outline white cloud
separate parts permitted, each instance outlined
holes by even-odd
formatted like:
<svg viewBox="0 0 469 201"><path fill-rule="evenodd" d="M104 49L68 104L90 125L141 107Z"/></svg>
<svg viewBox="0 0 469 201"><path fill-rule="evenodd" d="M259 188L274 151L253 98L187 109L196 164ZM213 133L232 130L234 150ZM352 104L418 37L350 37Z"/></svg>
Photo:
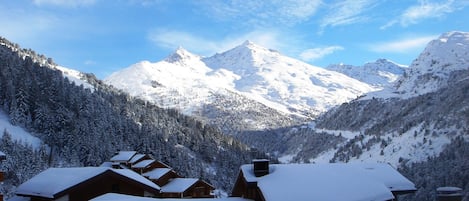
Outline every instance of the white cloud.
<svg viewBox="0 0 469 201"><path fill-rule="evenodd" d="M439 36L435 35L432 35L428 36L424 36L408 38L393 41L383 42L368 45L369 49L374 52L383 53L408 53L416 51L420 51L432 40L437 38Z"/></svg>
<svg viewBox="0 0 469 201"><path fill-rule="evenodd" d="M365 11L373 7L375 3L373 0L348 0L346 1L340 1L332 5L328 12L322 19L320 22L320 26L321 32L328 26L332 27L342 25L347 25L356 23L361 22L367 20L367 17L362 15Z"/></svg>
<svg viewBox="0 0 469 201"><path fill-rule="evenodd" d="M210 56L213 54L222 52L232 48L242 43L247 40L253 41L255 43L268 48L277 49L284 48L285 44L281 42L280 35L273 31L255 31L235 36L229 36L218 40L210 38L210 39L194 35L187 32L173 30L157 29L148 34L148 38L158 46L172 50L177 48L178 46L182 46L192 52L205 56Z"/></svg>
<svg viewBox="0 0 469 201"><path fill-rule="evenodd" d="M327 55L331 54L337 51L344 50L344 48L340 46L330 46L328 47L318 48L308 49L304 51L299 55L302 60L311 62L312 61L322 58Z"/></svg>
<svg viewBox="0 0 469 201"><path fill-rule="evenodd" d="M39 6L45 5L49 5L65 7L71 7L88 6L92 5L96 3L96 0L33 0L33 3Z"/></svg>
<svg viewBox="0 0 469 201"><path fill-rule="evenodd" d="M89 66L98 64L97 63L97 62L93 60L85 60L83 63L83 64Z"/></svg>
<svg viewBox="0 0 469 201"><path fill-rule="evenodd" d="M314 15L322 3L322 0L275 0L271 1L259 0L251 0L247 1L243 0L214 1L210 0L198 1L195 4L200 7L205 14L219 20L231 20L242 21L251 25L278 25L279 23L283 25L293 25L307 20Z"/></svg>
<svg viewBox="0 0 469 201"><path fill-rule="evenodd" d="M439 2L435 3L424 0L420 0L418 5L412 6L408 8L396 19L392 20L383 26L382 25L381 29L385 29L392 26L396 24L400 24L401 26L406 27L410 25L419 23L419 22L427 19L436 18L440 18L459 9L467 5L463 3L459 4L455 3L454 0L450 0L443 2Z"/></svg>
<svg viewBox="0 0 469 201"><path fill-rule="evenodd" d="M35 12L27 11L20 9L5 8L0 5L0 27L4 27L0 31L0 35L1 35L12 41L25 43L30 44L36 43L38 38L41 35L48 32L58 26L60 20L54 16L46 14Z"/></svg>

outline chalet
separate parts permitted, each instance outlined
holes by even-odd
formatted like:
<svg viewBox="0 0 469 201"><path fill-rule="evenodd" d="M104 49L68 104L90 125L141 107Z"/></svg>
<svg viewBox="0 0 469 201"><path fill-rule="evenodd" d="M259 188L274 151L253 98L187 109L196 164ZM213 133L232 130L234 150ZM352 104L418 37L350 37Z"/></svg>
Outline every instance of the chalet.
<svg viewBox="0 0 469 201"><path fill-rule="evenodd" d="M172 179L177 178L181 178L181 176L179 175L173 170L169 168L156 168L143 174L141 175L147 178L156 184L160 186L163 186L167 184Z"/></svg>
<svg viewBox="0 0 469 201"><path fill-rule="evenodd" d="M147 160L143 160L131 166L131 169L141 174L147 172L156 168L168 168L170 167L161 162L157 161L153 159L145 159Z"/></svg>
<svg viewBox="0 0 469 201"><path fill-rule="evenodd" d="M162 162L154 160L152 157L147 154L140 154L135 151L119 151L110 159L110 163L108 162L103 163L101 166L104 166L109 167L109 164L111 164L113 168L122 169L132 169L137 172L142 173L149 170L149 169L158 168L169 168L171 167Z"/></svg>
<svg viewBox="0 0 469 201"><path fill-rule="evenodd" d="M148 155L146 154L135 154L129 161L130 164L132 165L137 163L143 160L153 159Z"/></svg>
<svg viewBox="0 0 469 201"><path fill-rule="evenodd" d="M280 164L270 165L268 160L254 160L252 164L242 165L239 174L232 192L232 196L241 197L258 201L271 201L294 200L298 201L307 200L337 201L338 200L356 201L363 200L395 200L397 195L411 193L416 190L415 185L403 176L388 164L379 163L357 164Z"/></svg>
<svg viewBox="0 0 469 201"><path fill-rule="evenodd" d="M127 195L113 193L109 193L97 197L90 200L91 201L192 201L195 199L189 199L179 198L175 199L161 198L152 198ZM228 197L224 198L219 198L215 199L211 198L199 198L195 200L197 201L253 201L247 199L236 197Z"/></svg>
<svg viewBox="0 0 469 201"><path fill-rule="evenodd" d="M120 165L130 166L130 160L138 153L135 151L120 151L115 154L110 160L113 164L113 167L118 167L116 166Z"/></svg>
<svg viewBox="0 0 469 201"><path fill-rule="evenodd" d="M118 169L129 169L145 177L162 188L159 197L180 198L184 197L205 198L214 197L212 192L215 188L203 180L192 178L183 178L178 174L168 165L154 159L150 156L146 154L140 154L134 151L119 151L112 157L110 162L106 162L101 165L103 167L110 167Z"/></svg>
<svg viewBox="0 0 469 201"><path fill-rule="evenodd" d="M16 195L32 201L45 201L49 200L72 201L85 201L100 195L113 192L139 196L158 196L161 188L157 185L140 175L130 170L124 169L114 169L103 167L83 167L79 168L50 168L42 172L19 186L16 190Z"/></svg>
<svg viewBox="0 0 469 201"><path fill-rule="evenodd" d="M161 193L162 197L169 198L195 198L212 197L211 193L214 189L214 187L207 183L199 179L189 178L175 178L161 188Z"/></svg>

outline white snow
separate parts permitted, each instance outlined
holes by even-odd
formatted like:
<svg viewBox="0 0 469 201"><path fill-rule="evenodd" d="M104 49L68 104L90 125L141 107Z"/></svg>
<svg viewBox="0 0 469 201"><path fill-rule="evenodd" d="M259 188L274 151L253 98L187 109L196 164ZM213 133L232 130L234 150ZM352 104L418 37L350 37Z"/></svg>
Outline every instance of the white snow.
<svg viewBox="0 0 469 201"><path fill-rule="evenodd" d="M388 163L395 167L399 167L400 163L399 160L405 159L411 162L418 162L427 160L427 158L439 154L444 148L444 146L450 143L453 136L448 135L448 133L461 132L459 133L465 132L455 128L441 129L434 128L434 125L425 126L420 124L401 134L399 134L394 132L385 134L381 138L386 141L387 145L386 147L382 148L380 143L375 144L368 150L364 149L362 154L358 157L350 158L349 162L375 162ZM316 157L308 160L313 163L328 163L333 157L337 150L334 149L323 152ZM363 143L365 143L372 138L370 136L364 136ZM425 134L429 130L436 133L436 135L432 134ZM343 131L327 131L331 133L337 133L339 132L348 133ZM362 142L358 141L357 143L359 146ZM341 143L338 147L343 146ZM353 134L357 132L349 132Z"/></svg>
<svg viewBox="0 0 469 201"><path fill-rule="evenodd" d="M430 42L419 56L418 58L414 60L410 66L406 68L405 73L401 76L390 86L386 86L381 90L368 93L361 99L380 98L388 99L391 98L398 98L405 99L436 91L441 88L447 86L449 74L454 71L461 70L469 70L469 32L452 31L443 34L438 38Z"/></svg>
<svg viewBox="0 0 469 201"><path fill-rule="evenodd" d="M438 39L431 41L417 59L413 61L410 67L406 72L408 76L402 78L397 86L397 91L405 97L412 97L435 91L446 85L449 73L458 70L469 70L469 32L463 32L453 31L442 34Z"/></svg>
<svg viewBox="0 0 469 201"><path fill-rule="evenodd" d="M348 139L352 139L359 135L361 133L356 131L338 130L332 130L316 128L315 131L315 132L320 133L325 133L336 136L341 136Z"/></svg>
<svg viewBox="0 0 469 201"><path fill-rule="evenodd" d="M169 183L165 185L161 188L161 192L166 193L182 193L192 186L193 185L198 181L198 179L192 178L173 178Z"/></svg>
<svg viewBox="0 0 469 201"><path fill-rule="evenodd" d="M155 180L159 179L163 176L171 171L171 169L169 168L156 168L142 174L142 175L149 178L150 179Z"/></svg>
<svg viewBox="0 0 469 201"><path fill-rule="evenodd" d="M206 58L202 58L181 48L164 60L154 63L143 61L120 71L114 73L104 80L105 82L136 96L155 103L162 107L176 108L188 114L201 109L204 105L217 101L216 97L234 93L243 95L249 99L254 100L283 113L300 115L309 114L317 114L331 107L350 100L375 89L369 85L336 72L313 66L297 60L284 56L279 53L249 42L247 42L231 50Z"/></svg>
<svg viewBox="0 0 469 201"><path fill-rule="evenodd" d="M295 154L290 154L284 155L278 158L279 162L284 164L291 163L291 162L293 159L297 154L297 153Z"/></svg>
<svg viewBox="0 0 469 201"><path fill-rule="evenodd" d="M42 142L41 140L25 130L21 127L12 125L9 120L9 118L1 109L0 111L0 130L1 134L0 137L2 137L3 133L5 130L10 133L13 140L15 141L22 142L31 146L36 149L40 147Z"/></svg>
<svg viewBox="0 0 469 201"><path fill-rule="evenodd" d="M160 187L131 170L123 169L112 169L104 167L81 167L79 168L50 168L40 173L19 186L16 191L16 195L25 195L42 197L47 198L54 198L55 195L69 188L108 171L112 171L140 183L150 187L156 190L160 190Z"/></svg>
<svg viewBox="0 0 469 201"><path fill-rule="evenodd" d="M133 156L129 162L129 163L133 164L136 163L136 162L146 156L144 155L146 154L137 154Z"/></svg>
<svg viewBox="0 0 469 201"><path fill-rule="evenodd" d="M198 199L190 198L186 199L182 198L161 198L157 198L141 197L137 196L127 195L112 193L108 193L103 195L102 195L92 199L89 201L252 201L252 200L240 198L239 197L235 197L215 198L217 199L209 198L196 198Z"/></svg>
<svg viewBox="0 0 469 201"><path fill-rule="evenodd" d="M364 169L366 174L378 180L383 182L387 187L393 191L399 191L416 190L415 185L409 180L402 175L392 167L388 164L384 163L352 163L349 165Z"/></svg>
<svg viewBox="0 0 469 201"><path fill-rule="evenodd" d="M110 161L115 162L128 162L132 157L136 155L137 152L135 151L119 151L116 155L111 158Z"/></svg>
<svg viewBox="0 0 469 201"><path fill-rule="evenodd" d="M245 179L248 182L256 182L266 200L272 201L295 200L325 200L323 201L347 200L351 201L358 200L387 200L395 198L391 191L395 188L401 190L415 190L415 186L408 180L386 164L371 164L355 165L334 163L336 164L282 164L270 165L270 173L261 177L255 177L253 173L253 165L242 165L241 169ZM390 177L385 175L393 175Z"/></svg>
<svg viewBox="0 0 469 201"><path fill-rule="evenodd" d="M132 165L132 168L144 168L155 162L156 162L156 161L152 159L147 159L149 160L143 160L139 162L136 164Z"/></svg>
<svg viewBox="0 0 469 201"><path fill-rule="evenodd" d="M78 86L82 85L85 88L89 89L93 92L94 91L94 87L90 84L84 80L82 78L82 73L78 71L61 66L54 66L53 68L58 70L61 71L64 77L68 78L68 80Z"/></svg>
<svg viewBox="0 0 469 201"><path fill-rule="evenodd" d="M374 62L369 62L361 66L346 65L342 64L330 65L326 68L329 70L333 70L342 73L378 88L383 88L392 85L404 72L407 66L403 65L384 59L379 59Z"/></svg>

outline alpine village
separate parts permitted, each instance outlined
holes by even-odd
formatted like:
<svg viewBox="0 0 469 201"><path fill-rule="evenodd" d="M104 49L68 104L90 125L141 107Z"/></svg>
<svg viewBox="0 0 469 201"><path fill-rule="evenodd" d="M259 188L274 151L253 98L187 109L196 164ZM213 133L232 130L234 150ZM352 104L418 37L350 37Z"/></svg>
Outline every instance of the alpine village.
<svg viewBox="0 0 469 201"><path fill-rule="evenodd" d="M385 59L365 64L366 68L395 75L396 79L385 84L366 84L352 72L354 66L332 65L327 68L319 68L282 55L278 52L247 41L226 52L202 58L180 47L164 60L156 63L141 62L113 74L104 80L97 79L94 75L69 69L30 49L24 49L5 38L0 38L0 123L1 133L0 148L2 199L10 201L181 201L185 200L208 201L256 201L317 200L322 201L451 200L469 200L469 33L454 31L445 33L431 41L410 66L402 66ZM334 97L356 91L341 102L328 101L330 105L307 108L299 103L288 108L257 99L252 95L224 87L225 77L215 82L217 76L236 73L236 66L257 75L256 79L264 79L260 65L267 72L277 72L281 77L290 64L304 70L292 73L297 79L305 75L313 91L313 84L328 87L328 92L314 93L319 97ZM201 77L188 81L193 85L171 88L178 83L183 83L187 74ZM236 83L245 87L253 87L257 82L240 77ZM174 80L167 81L164 76L172 70ZM329 76L344 83L330 81ZM295 85L291 85L292 91L300 88ZM380 75L369 73L368 77ZM153 74L142 70L158 72ZM149 76L138 77L141 73Z"/></svg>

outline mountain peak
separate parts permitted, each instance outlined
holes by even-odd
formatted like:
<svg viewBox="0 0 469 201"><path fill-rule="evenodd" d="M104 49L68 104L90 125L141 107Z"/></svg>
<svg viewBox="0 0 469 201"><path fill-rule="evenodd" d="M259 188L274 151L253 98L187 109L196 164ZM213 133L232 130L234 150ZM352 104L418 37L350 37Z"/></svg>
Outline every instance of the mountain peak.
<svg viewBox="0 0 469 201"><path fill-rule="evenodd" d="M246 47L255 45L252 41L248 40L244 41L241 45L242 46L246 46Z"/></svg>
<svg viewBox="0 0 469 201"><path fill-rule="evenodd" d="M234 48L235 49L247 49L252 51L267 52L271 52L278 53L278 51L270 49L267 48L253 42L249 40L246 40L240 45Z"/></svg>
<svg viewBox="0 0 469 201"><path fill-rule="evenodd" d="M414 60L409 68L406 72L406 76L399 80L397 87L397 91L410 97L411 97L435 91L446 86L449 80L449 74L455 71L463 70L467 70L467 64L469 60L466 55L469 55L469 32L452 31L444 33L436 39L429 42L424 51L420 54L418 58Z"/></svg>
<svg viewBox="0 0 469 201"><path fill-rule="evenodd" d="M468 40L469 42L469 32L453 31L448 32L444 33L437 39L442 42L446 42L450 41L457 42L462 43L460 42L466 41L466 44Z"/></svg>
<svg viewBox="0 0 469 201"><path fill-rule="evenodd" d="M178 63L186 61L195 59L200 60L200 56L194 54L185 49L181 46L179 46L173 53L163 60L170 63Z"/></svg>

